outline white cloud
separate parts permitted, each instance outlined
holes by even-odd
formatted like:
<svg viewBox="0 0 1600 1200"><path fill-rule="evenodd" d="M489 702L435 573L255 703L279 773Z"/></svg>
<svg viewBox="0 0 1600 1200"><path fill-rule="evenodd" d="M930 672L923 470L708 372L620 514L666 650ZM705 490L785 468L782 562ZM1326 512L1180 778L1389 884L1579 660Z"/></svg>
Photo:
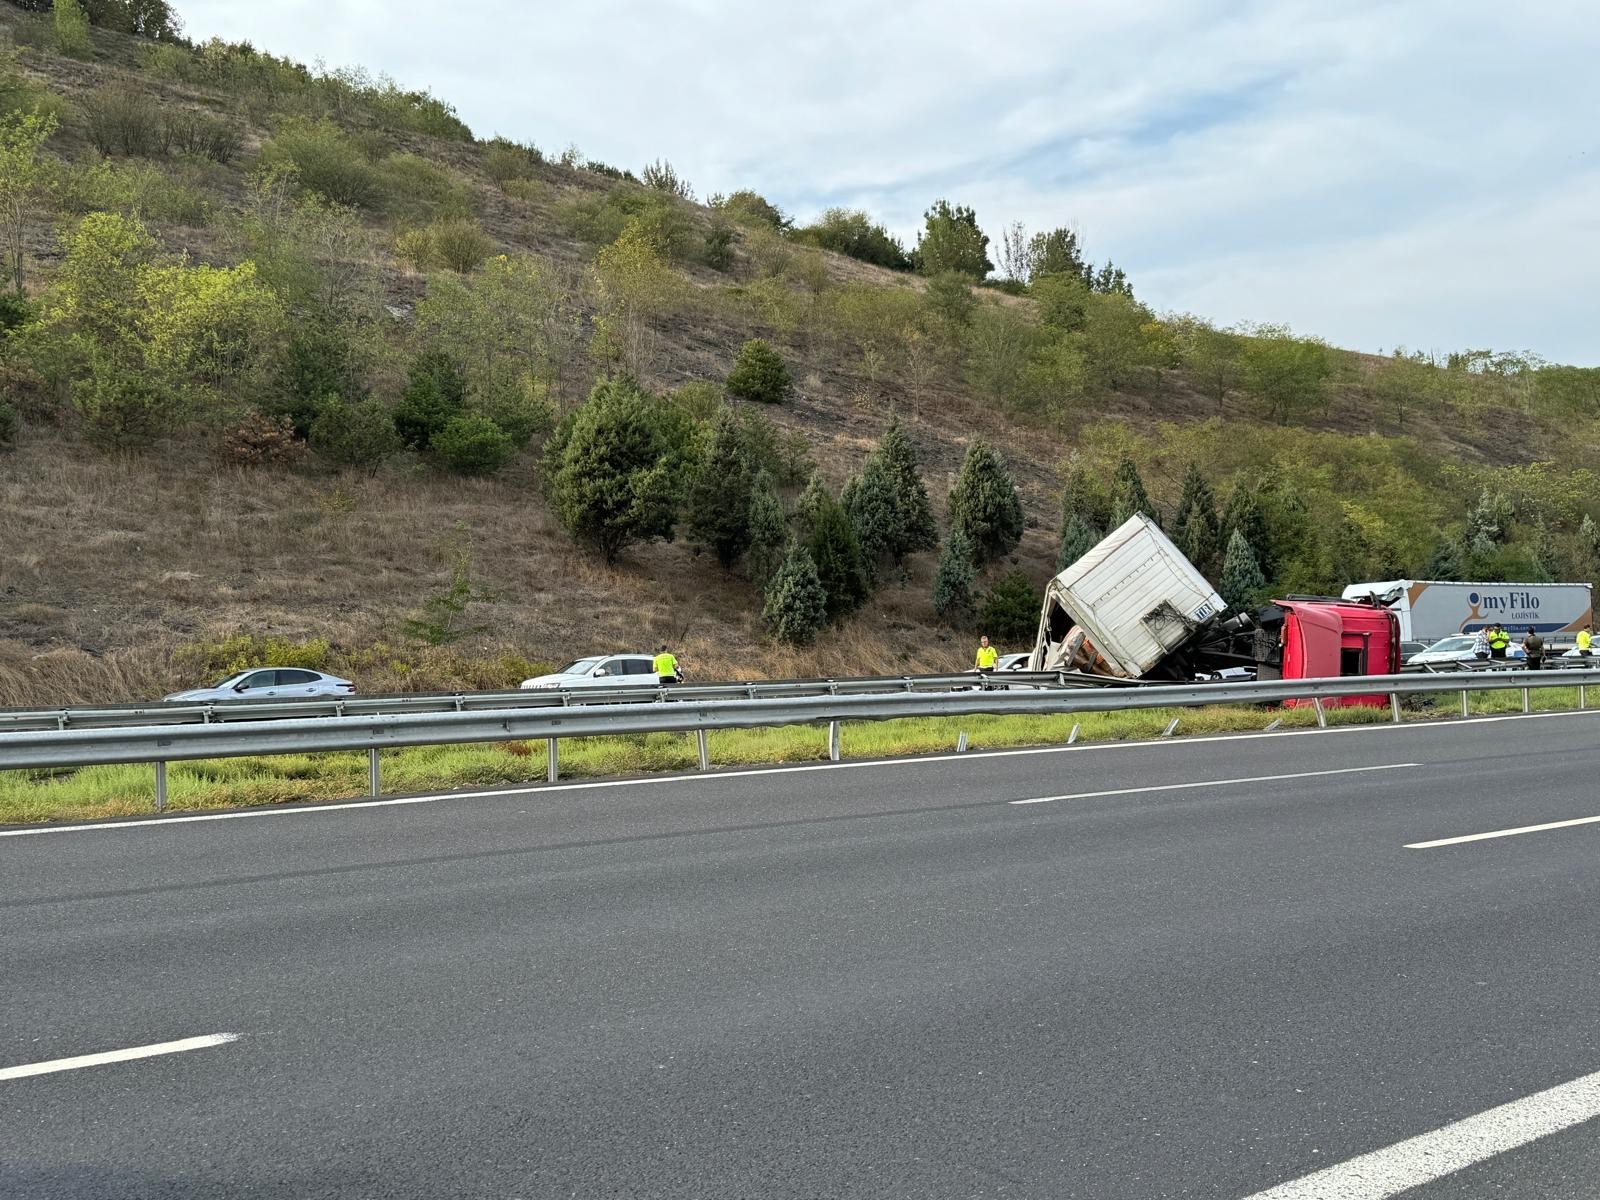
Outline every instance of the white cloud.
<svg viewBox="0 0 1600 1200"><path fill-rule="evenodd" d="M975 206L992 235L1009 219L1080 227L1094 253L1125 265L1141 295L1158 308L1197 311L1221 321L1274 319L1355 347L1488 345L1532 349L1554 359L1600 364L1593 291L1600 268L1600 145L1591 120L1600 103L1600 6L1593 0L1533 7L1464 0L1207 0L1001 0L984 6L941 0L896 5L820 0L805 8L726 0L590 0L585 5L459 0L442 20L437 0L183 0L191 35L245 38L276 52L387 71L408 86L430 85L483 135L500 132L556 149L572 141L597 158L634 168L665 155L704 192L750 186L805 216L833 202L865 206L910 238L927 203L941 195Z"/></svg>

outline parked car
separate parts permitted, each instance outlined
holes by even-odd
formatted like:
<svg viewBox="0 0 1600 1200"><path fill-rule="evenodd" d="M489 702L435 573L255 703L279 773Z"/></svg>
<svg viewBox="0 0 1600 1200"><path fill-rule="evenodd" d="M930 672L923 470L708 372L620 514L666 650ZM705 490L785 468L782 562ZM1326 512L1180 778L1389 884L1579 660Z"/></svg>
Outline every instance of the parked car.
<svg viewBox="0 0 1600 1200"><path fill-rule="evenodd" d="M654 669L654 656L638 654L588 656L570 663L556 672L524 680L519 687L524 690L595 687L659 687L659 678Z"/></svg>
<svg viewBox="0 0 1600 1200"><path fill-rule="evenodd" d="M1408 666L1423 666L1446 667L1456 664L1475 666L1479 664L1473 653L1474 637L1470 635L1452 635L1436 642L1405 660ZM1525 659L1525 653L1520 645L1514 642L1507 650L1507 661Z"/></svg>
<svg viewBox="0 0 1600 1200"><path fill-rule="evenodd" d="M355 694L355 686L351 681L325 673L301 668L262 668L242 671L228 677L211 686L177 692L164 697L165 702L200 702L224 700L249 700L277 698L345 697Z"/></svg>

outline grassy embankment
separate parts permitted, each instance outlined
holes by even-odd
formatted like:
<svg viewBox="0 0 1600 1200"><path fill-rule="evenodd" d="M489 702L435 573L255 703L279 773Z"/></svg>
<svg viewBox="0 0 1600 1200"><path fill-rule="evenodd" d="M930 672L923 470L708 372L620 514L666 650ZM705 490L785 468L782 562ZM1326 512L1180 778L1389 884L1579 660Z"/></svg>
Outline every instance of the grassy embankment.
<svg viewBox="0 0 1600 1200"><path fill-rule="evenodd" d="M869 758L949 751L964 730L973 749L1062 744L1075 723L1081 725L1080 742L1101 742L1156 737L1177 716L1182 735L1254 731L1281 717L1286 728L1314 725L1314 711L1237 707L1082 714L1076 717L985 716L850 723L843 728L842 743L847 758ZM364 793L367 763L361 754L341 753L174 763L169 770L169 808L193 810L344 799ZM72 772L0 772L0 824L139 815L152 811L152 769L145 765L94 767ZM486 745L428 747L386 752L382 758L385 790L397 794L526 783L545 777L545 753L541 742L511 742ZM659 734L642 737L571 739L561 743L561 772L566 779L691 770L696 766L695 743L689 735ZM727 766L816 761L826 757L826 731L812 726L714 733L710 741L713 764ZM1407 700L1405 720L1426 720L1458 714L1459 692ZM1474 715L1520 711L1519 691L1474 693L1470 707ZM1575 710L1579 699L1576 687L1533 692L1532 705L1536 711ZM1329 724L1352 725L1388 721L1388 709L1328 709Z"/></svg>

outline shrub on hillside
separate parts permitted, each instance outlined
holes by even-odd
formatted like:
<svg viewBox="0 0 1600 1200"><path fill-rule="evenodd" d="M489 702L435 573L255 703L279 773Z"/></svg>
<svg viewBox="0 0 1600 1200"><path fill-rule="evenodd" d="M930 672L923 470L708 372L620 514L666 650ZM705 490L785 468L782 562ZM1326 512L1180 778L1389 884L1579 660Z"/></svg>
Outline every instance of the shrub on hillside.
<svg viewBox="0 0 1600 1200"><path fill-rule="evenodd" d="M494 250L494 243L474 219L453 219L434 223L429 230L433 258L440 265L461 274L467 274L477 269Z"/></svg>
<svg viewBox="0 0 1600 1200"><path fill-rule="evenodd" d="M435 350L421 354L411 365L407 385L393 415L394 427L403 445L419 451L429 449L434 438L463 410L467 385L466 376L459 363L448 352Z"/></svg>
<svg viewBox="0 0 1600 1200"><path fill-rule="evenodd" d="M1013 570L986 592L978 613L978 625L993 641L1014 644L1032 641L1037 630L1043 599L1042 593L1032 585L1022 572Z"/></svg>
<svg viewBox="0 0 1600 1200"><path fill-rule="evenodd" d="M469 410L487 417L504 432L517 450L525 449L537 435L550 429L556 411L548 387L530 374L525 373L517 379L483 385L469 400Z"/></svg>
<svg viewBox="0 0 1600 1200"><path fill-rule="evenodd" d="M468 217L471 211L470 197L459 178L446 167L416 154L398 154L385 158L381 156L377 166L377 194L374 206L398 217L414 220L452 220Z"/></svg>
<svg viewBox="0 0 1600 1200"><path fill-rule="evenodd" d="M737 398L764 403L779 403L786 399L792 389L791 379L783 360L769 344L760 339L752 339L744 343L725 382L727 392Z"/></svg>
<svg viewBox="0 0 1600 1200"><path fill-rule="evenodd" d="M290 331L278 369L275 396L269 404L272 414L288 416L297 437L306 438L323 399L329 395L360 396L365 390L353 348L346 332L331 320L307 320L296 324Z"/></svg>
<svg viewBox="0 0 1600 1200"><path fill-rule="evenodd" d="M56 199L63 210L73 213L110 212L194 226L207 225L211 218L210 205L201 193L152 163L99 159L87 162L59 164L55 177Z"/></svg>
<svg viewBox="0 0 1600 1200"><path fill-rule="evenodd" d="M359 149L351 138L329 120L314 121L298 120L286 122L262 148L261 159L265 166L286 165L294 167L301 185L336 203L374 208L382 197L383 187L379 172Z"/></svg>
<svg viewBox="0 0 1600 1200"><path fill-rule="evenodd" d="M231 163L239 154L243 141L243 129L233 122L193 109L178 109L166 115L163 126L164 139L167 146L174 153L191 155L224 165Z"/></svg>
<svg viewBox="0 0 1600 1200"><path fill-rule="evenodd" d="M174 396L153 377L141 371L131 371L100 363L88 379L73 387L73 401L83 422L86 439L104 449L130 449L146 445L171 428L176 409Z"/></svg>
<svg viewBox="0 0 1600 1200"><path fill-rule="evenodd" d="M324 400L310 429L310 445L322 456L339 465L365 468L374 472L400 448L400 438L396 432L393 416L377 398L348 402L334 395Z"/></svg>
<svg viewBox="0 0 1600 1200"><path fill-rule="evenodd" d="M4 396L0 396L0 449L8 449L14 446L20 427L20 419L15 409Z"/></svg>
<svg viewBox="0 0 1600 1200"><path fill-rule="evenodd" d="M703 257L707 266L719 271L728 271L734 262L733 247L735 234L732 228L724 223L717 221L705 235Z"/></svg>
<svg viewBox="0 0 1600 1200"><path fill-rule="evenodd" d="M97 150L106 155L153 156L164 151L161 111L156 100L136 86L120 83L103 86L82 100L86 134Z"/></svg>
<svg viewBox="0 0 1600 1200"><path fill-rule="evenodd" d="M794 236L797 241L895 270L910 270L911 261L902 244L881 225L876 223L863 211L840 208L827 209L815 222L795 231Z"/></svg>
<svg viewBox="0 0 1600 1200"><path fill-rule="evenodd" d="M490 418L480 413L464 413L450 419L443 429L432 438L432 449L446 468L457 474L469 476L484 476L494 474L515 457L516 447L511 438Z"/></svg>
<svg viewBox="0 0 1600 1200"><path fill-rule="evenodd" d="M762 617L770 632L777 639L797 646L811 643L827 622L827 596L809 551L799 543L789 542L785 557L766 587Z"/></svg>
<svg viewBox="0 0 1600 1200"><path fill-rule="evenodd" d="M53 0L53 20L57 46L62 54L77 57L87 57L91 50L91 45L88 19L78 0Z"/></svg>
<svg viewBox="0 0 1600 1200"><path fill-rule="evenodd" d="M503 187L513 181L531 179L537 165L543 162L543 154L531 144L518 143L504 138L495 138L489 143L484 156L484 168L489 177Z"/></svg>
<svg viewBox="0 0 1600 1200"><path fill-rule="evenodd" d="M780 231L787 228L790 222L780 209L753 190L740 189L727 196L712 197L711 206L739 224L761 226Z"/></svg>
<svg viewBox="0 0 1600 1200"><path fill-rule="evenodd" d="M218 446L218 455L223 461L242 466L263 466L283 469L291 466L303 456L306 449L305 443L296 437L292 419L286 415L270 415L252 410L222 434Z"/></svg>

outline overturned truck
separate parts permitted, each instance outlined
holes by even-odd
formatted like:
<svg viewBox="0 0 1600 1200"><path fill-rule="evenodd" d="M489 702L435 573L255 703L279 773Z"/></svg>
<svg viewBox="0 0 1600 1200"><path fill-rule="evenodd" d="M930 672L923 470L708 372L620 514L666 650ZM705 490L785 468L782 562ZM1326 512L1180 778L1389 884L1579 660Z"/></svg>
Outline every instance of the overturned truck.
<svg viewBox="0 0 1600 1200"><path fill-rule="evenodd" d="M1046 590L1031 668L1043 671L1072 671L1113 681L1182 681L1221 676L1241 668L1263 679L1382 675L1399 671L1400 630L1394 613L1373 602L1326 597L1288 596L1252 613L1231 613L1220 595L1150 518L1140 514L1129 519L1051 581ZM1344 703L1372 702L1363 696Z"/></svg>

